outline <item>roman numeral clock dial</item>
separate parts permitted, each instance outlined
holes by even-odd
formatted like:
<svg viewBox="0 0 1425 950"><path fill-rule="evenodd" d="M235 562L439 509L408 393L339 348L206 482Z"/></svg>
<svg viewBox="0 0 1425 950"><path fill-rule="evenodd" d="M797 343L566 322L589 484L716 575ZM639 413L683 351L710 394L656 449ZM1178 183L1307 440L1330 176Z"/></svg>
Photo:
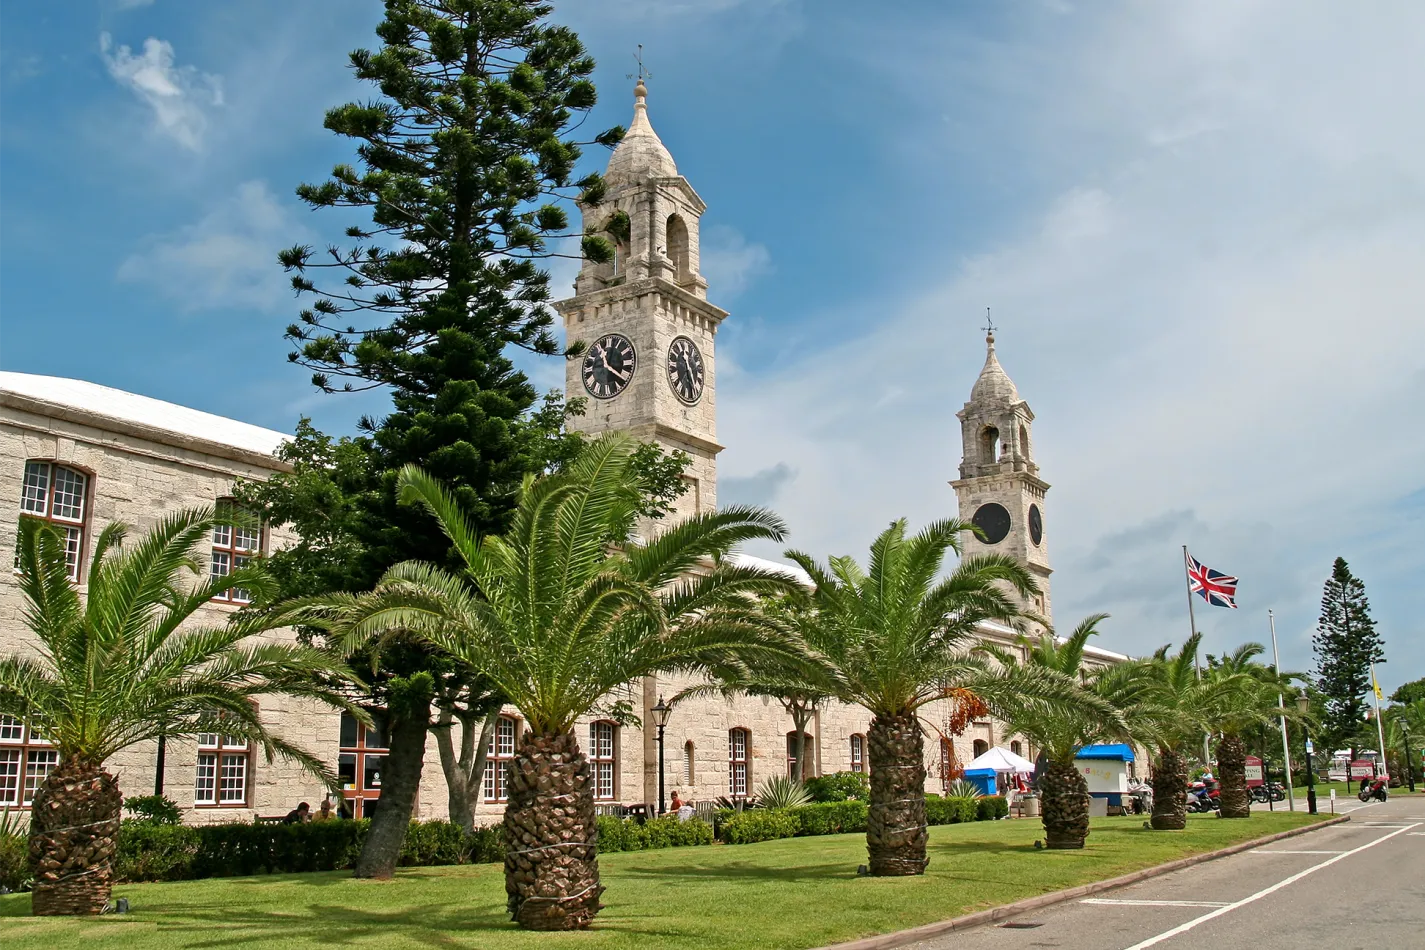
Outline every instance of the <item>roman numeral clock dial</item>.
<svg viewBox="0 0 1425 950"><path fill-rule="evenodd" d="M617 334L609 334L598 339L590 346L583 361L581 373L585 387L591 396L601 399L613 398L625 390L632 379L636 368L636 354L632 343L624 336Z"/></svg>
<svg viewBox="0 0 1425 950"><path fill-rule="evenodd" d="M667 375L670 386L675 395L682 401L689 404L697 403L702 393L704 382L704 368L702 356L696 344L685 335L674 338L669 348L667 358Z"/></svg>

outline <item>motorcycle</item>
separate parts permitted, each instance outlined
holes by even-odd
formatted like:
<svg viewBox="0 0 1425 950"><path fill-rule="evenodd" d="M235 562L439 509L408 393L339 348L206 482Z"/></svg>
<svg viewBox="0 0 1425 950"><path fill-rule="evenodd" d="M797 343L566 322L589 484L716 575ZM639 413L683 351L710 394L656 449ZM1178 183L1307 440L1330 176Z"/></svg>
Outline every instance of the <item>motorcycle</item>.
<svg viewBox="0 0 1425 950"><path fill-rule="evenodd" d="M1286 797L1285 789L1280 783L1273 782L1251 787L1250 792L1253 801L1260 804L1283 801Z"/></svg>
<svg viewBox="0 0 1425 950"><path fill-rule="evenodd" d="M1214 811L1220 811L1220 788L1214 783L1211 787L1201 781L1190 785L1187 804L1187 811L1191 813L1204 813Z"/></svg>
<svg viewBox="0 0 1425 950"><path fill-rule="evenodd" d="M1361 802L1368 802L1373 799L1383 802L1388 800L1388 779L1383 777L1377 779L1373 782L1359 791L1358 798Z"/></svg>

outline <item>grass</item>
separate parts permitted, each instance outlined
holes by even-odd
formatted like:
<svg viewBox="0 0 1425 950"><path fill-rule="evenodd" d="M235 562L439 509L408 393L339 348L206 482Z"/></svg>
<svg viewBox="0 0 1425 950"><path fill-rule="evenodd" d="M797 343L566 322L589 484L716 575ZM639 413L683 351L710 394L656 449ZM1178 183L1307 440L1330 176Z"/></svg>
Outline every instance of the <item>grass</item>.
<svg viewBox="0 0 1425 950"><path fill-rule="evenodd" d="M1310 823L1306 814L1281 811L1233 821L1193 815L1185 832L1144 831L1141 818L1096 819L1084 851L1035 851L1042 825L1032 820L974 823L930 828L930 870L917 878L857 878L855 868L866 860L863 835L839 835L761 843L614 854L601 858L606 907L590 932L538 935L517 931L506 919L501 867L486 865L402 870L393 882L359 882L340 872L120 886L114 894L130 898L133 911L127 916L80 920L28 918L28 895L0 896L0 930L5 950L236 948L259 950L329 950L334 947L431 948L626 950L697 946L702 950L811 947L909 927L1112 876Z"/></svg>

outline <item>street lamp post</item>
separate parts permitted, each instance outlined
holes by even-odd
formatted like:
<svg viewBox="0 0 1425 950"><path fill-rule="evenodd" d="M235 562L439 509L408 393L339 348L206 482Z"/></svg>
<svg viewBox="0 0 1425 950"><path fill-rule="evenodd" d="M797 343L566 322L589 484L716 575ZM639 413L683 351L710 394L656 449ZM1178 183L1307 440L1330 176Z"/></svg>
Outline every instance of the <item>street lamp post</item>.
<svg viewBox="0 0 1425 950"><path fill-rule="evenodd" d="M1404 746L1406 775L1410 792L1415 792L1414 771L1414 765L1411 758L1410 737L1409 729L1402 722L1401 729Z"/></svg>
<svg viewBox="0 0 1425 950"><path fill-rule="evenodd" d="M1307 731L1305 744L1306 756L1305 764L1307 776L1307 809L1309 814L1317 814L1317 800L1315 788L1315 779L1312 761L1313 744ZM1309 711L1311 701L1303 689L1296 699L1298 710L1305 717Z"/></svg>
<svg viewBox="0 0 1425 950"><path fill-rule="evenodd" d="M665 775L664 734L666 725L672 711L672 707L666 704L660 695L658 701L651 711L657 729L658 765L658 815L666 814L665 791Z"/></svg>

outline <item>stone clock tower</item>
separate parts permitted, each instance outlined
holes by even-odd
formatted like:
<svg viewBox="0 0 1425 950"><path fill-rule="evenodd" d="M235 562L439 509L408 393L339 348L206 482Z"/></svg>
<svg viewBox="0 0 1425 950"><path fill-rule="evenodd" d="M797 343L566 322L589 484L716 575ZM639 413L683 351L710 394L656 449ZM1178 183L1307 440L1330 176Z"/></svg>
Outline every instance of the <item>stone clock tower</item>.
<svg viewBox="0 0 1425 950"><path fill-rule="evenodd" d="M961 420L963 449L960 478L951 483L958 496L960 518L973 521L985 534L984 540L967 533L963 539L965 554L996 553L1009 554L1030 569L1043 592L1029 607L1047 618L1051 617L1049 577L1052 572L1047 558L1044 501L1049 485L1038 476L1038 465L1033 461L1031 428L1035 416L997 360L992 330L987 337L987 359L967 402L957 416Z"/></svg>
<svg viewBox="0 0 1425 950"><path fill-rule="evenodd" d="M567 342L582 341L587 348L583 356L566 364L566 395L586 399L586 414L571 420L571 427L593 435L616 429L645 441L657 441L666 451L683 450L693 459L686 473L690 483L673 518L716 507L716 457L723 447L716 442L714 336L726 312L706 301L707 283L699 272L699 218L707 206L677 169L673 159L647 118L646 87L641 78L635 88L634 116L605 173L607 196L598 206L581 206L585 233L604 235L616 248L615 260L603 265L586 260L575 282L575 296L554 304L564 319Z"/></svg>

